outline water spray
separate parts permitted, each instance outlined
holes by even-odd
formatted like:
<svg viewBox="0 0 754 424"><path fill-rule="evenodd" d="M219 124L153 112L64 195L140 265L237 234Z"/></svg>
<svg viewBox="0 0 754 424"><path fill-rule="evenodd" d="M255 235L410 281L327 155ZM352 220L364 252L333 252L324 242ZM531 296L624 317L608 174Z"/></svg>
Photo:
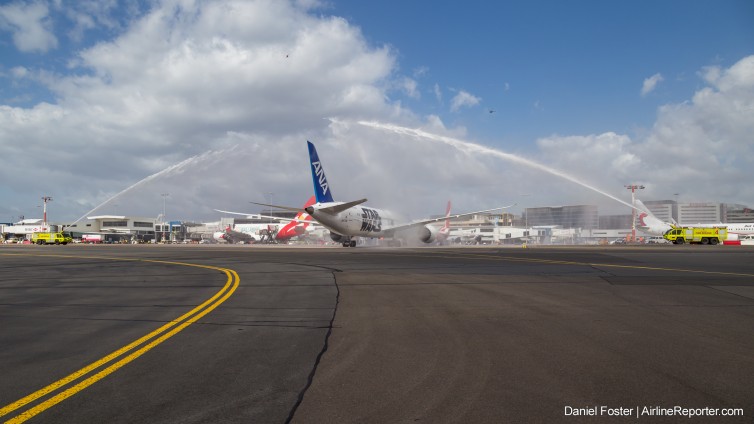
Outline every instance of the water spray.
<svg viewBox="0 0 754 424"><path fill-rule="evenodd" d="M461 151L472 154L486 154L495 156L502 159L520 164L554 175L582 186L627 206L634 210L634 206L616 197L593 186L563 172L522 157L495 149L455 138L434 134L418 129L414 129L391 124L387 124L373 121L358 121L357 123L364 126L392 132L417 138L421 138L443 143L451 146Z"/></svg>
<svg viewBox="0 0 754 424"><path fill-rule="evenodd" d="M137 182L109 198L70 224L72 226L83 219L115 199L136 188L144 185L158 178L181 170L189 165L206 159L212 156L223 154L228 150L233 150L236 146L234 146L228 149L217 151L208 151L199 155L196 155L186 159L176 164L170 166Z"/></svg>

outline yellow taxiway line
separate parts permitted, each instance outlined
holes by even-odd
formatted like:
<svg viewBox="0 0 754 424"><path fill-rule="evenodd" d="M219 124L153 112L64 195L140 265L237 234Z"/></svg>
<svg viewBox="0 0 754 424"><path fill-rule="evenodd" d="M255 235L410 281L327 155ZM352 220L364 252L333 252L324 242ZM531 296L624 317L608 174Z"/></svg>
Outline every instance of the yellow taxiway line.
<svg viewBox="0 0 754 424"><path fill-rule="evenodd" d="M227 278L225 285L214 295L198 306L178 318L167 323L156 330L67 376L31 394L0 408L0 417L4 416L55 391L63 389L71 383L91 373L97 369L130 352L131 353L107 367L35 406L6 421L6 423L21 423L72 396L119 369L184 329L206 315L228 299L234 293L240 282L240 278L235 270L211 266L179 262L139 259L109 258L96 258L98 259L134 261L196 267L220 271L226 274ZM58 255L38 255L74 258L76 256Z"/></svg>

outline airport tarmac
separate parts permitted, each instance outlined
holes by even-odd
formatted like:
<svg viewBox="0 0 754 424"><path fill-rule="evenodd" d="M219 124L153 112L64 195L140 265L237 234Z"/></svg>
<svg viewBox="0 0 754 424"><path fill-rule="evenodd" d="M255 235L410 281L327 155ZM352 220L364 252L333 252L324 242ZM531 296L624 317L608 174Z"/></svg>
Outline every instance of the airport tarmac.
<svg viewBox="0 0 754 424"><path fill-rule="evenodd" d="M523 422L753 422L754 401L754 248L743 246L636 246L493 248L307 248L199 245L157 246L40 246L2 245L0 255L0 419L46 423L262 422L266 423ZM678 406L709 415L695 418L641 415ZM719 416L742 409L744 416ZM628 416L605 415L629 411Z"/></svg>

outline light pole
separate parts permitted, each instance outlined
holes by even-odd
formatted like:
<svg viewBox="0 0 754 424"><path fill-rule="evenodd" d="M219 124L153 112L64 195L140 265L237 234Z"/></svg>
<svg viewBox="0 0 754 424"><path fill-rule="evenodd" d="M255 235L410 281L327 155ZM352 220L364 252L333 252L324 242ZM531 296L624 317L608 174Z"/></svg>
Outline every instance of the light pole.
<svg viewBox="0 0 754 424"><path fill-rule="evenodd" d="M675 199L676 204L675 202L674 210L671 210L671 218L675 220L676 223L680 221L679 218L680 213L679 198L679 194L681 193L674 193Z"/></svg>
<svg viewBox="0 0 754 424"><path fill-rule="evenodd" d="M166 235L165 223L166 205L166 198L171 194L167 193L162 193L161 195L163 199L162 223L163 237L163 241L165 241Z"/></svg>
<svg viewBox="0 0 754 424"><path fill-rule="evenodd" d="M629 185L625 185L624 187L631 190L632 198L632 236L631 241L636 242L636 217L635 194L636 189L642 189L646 188L642 185L638 185L633 184Z"/></svg>
<svg viewBox="0 0 754 424"><path fill-rule="evenodd" d="M42 198L44 207L43 210L43 223L46 228L47 224L47 220L46 207L48 201L52 201L53 200L52 197L48 196L43 196Z"/></svg>
<svg viewBox="0 0 754 424"><path fill-rule="evenodd" d="M522 200L523 213L525 220L525 228L528 229L528 215L526 212L526 208L524 205L524 201ZM530 195L531 194L520 194L521 197L526 197Z"/></svg>
<svg viewBox="0 0 754 424"><path fill-rule="evenodd" d="M265 195L266 196L268 205L272 204L272 201L274 193L272 192L266 192ZM268 206L268 221L271 225L272 215L272 211L271 206Z"/></svg>

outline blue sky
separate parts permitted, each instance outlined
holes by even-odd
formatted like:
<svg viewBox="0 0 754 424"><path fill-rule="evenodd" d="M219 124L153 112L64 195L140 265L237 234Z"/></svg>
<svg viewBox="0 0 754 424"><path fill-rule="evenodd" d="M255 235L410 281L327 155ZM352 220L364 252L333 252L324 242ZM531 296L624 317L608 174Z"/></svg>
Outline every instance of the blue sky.
<svg viewBox="0 0 754 424"><path fill-rule="evenodd" d="M480 98L480 106L460 114L448 114L448 122L468 126L471 132L492 144L503 138L505 145L529 144L532 138L558 133L564 135L614 131L631 132L637 127L652 126L658 105L684 101L700 84L695 72L703 67L716 64L728 66L754 51L754 3L747 1L642 1L620 2L589 1L569 2L539 1L504 1L432 2L431 7L425 2L335 2L334 11L361 27L367 39L374 44L388 43L399 50L400 71L409 75L421 69L426 74L416 78L422 85L421 100L404 99L406 104L425 113L445 113L453 90L465 90ZM665 80L649 95L640 96L643 79L660 72ZM439 105L430 91L436 82L444 89L444 105ZM497 111L491 116L484 113L489 109Z"/></svg>
<svg viewBox="0 0 754 424"><path fill-rule="evenodd" d="M335 191L345 200L367 196L378 206L394 206L413 216L439 213L450 197L460 210L481 209L520 200L522 193L530 205L598 204L603 212L623 213L621 205L582 186L544 173L504 155L509 152L572 177L625 199L624 183L646 184L645 199L697 200L754 205L754 141L754 3L748 1L518 2L369 2L298 0L124 1L18 0L0 3L0 141L7 159L0 171L0 222L12 216L35 214L41 195L53 195L57 213L73 220L130 186L137 185L99 209L151 216L162 211L161 193L170 192L172 207L188 219L212 219L214 208L243 210L273 191L278 202L296 205L308 196L310 185L305 159L305 138L316 142ZM500 150L490 157L446 142L448 138ZM59 165L38 167L38 157L58 158ZM137 183L167 168L172 170L142 184ZM705 152L705 166L696 165L700 152Z"/></svg>

